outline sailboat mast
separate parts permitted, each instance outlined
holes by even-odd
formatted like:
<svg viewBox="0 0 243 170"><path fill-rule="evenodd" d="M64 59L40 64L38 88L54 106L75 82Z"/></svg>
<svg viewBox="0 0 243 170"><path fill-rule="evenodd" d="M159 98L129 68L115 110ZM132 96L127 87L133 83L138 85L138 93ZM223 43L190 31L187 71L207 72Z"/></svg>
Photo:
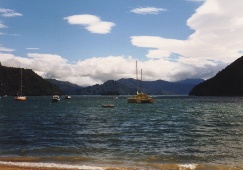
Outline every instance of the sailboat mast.
<svg viewBox="0 0 243 170"><path fill-rule="evenodd" d="M138 93L138 77L137 64L137 59L136 61L136 77L137 89L137 95Z"/></svg>
<svg viewBox="0 0 243 170"><path fill-rule="evenodd" d="M141 70L141 82L142 80L142 68Z"/></svg>
<svg viewBox="0 0 243 170"><path fill-rule="evenodd" d="M22 67L21 69L21 79L20 92L21 97L22 95Z"/></svg>
<svg viewBox="0 0 243 170"><path fill-rule="evenodd" d="M142 68L141 70L141 83L140 87L141 85L140 90L143 91L143 87L142 78Z"/></svg>

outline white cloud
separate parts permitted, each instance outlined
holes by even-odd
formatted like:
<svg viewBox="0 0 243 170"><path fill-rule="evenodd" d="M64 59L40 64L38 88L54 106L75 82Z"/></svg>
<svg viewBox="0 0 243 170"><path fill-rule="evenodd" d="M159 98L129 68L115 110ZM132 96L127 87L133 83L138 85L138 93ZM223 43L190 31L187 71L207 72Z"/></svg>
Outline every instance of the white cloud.
<svg viewBox="0 0 243 170"><path fill-rule="evenodd" d="M0 20L0 29L3 28L7 28L6 24L5 26Z"/></svg>
<svg viewBox="0 0 243 170"><path fill-rule="evenodd" d="M76 15L65 17L64 19L68 21L69 24L76 25L80 25L84 26L86 30L90 31L92 33L101 34L105 34L110 33L113 26L115 26L115 24L111 22L102 21L99 17L92 15L86 14L82 14L84 15Z"/></svg>
<svg viewBox="0 0 243 170"><path fill-rule="evenodd" d="M131 36L131 42L134 46L148 48L147 58L169 58L171 54L176 53L182 57L192 58L200 63L209 60L213 60L217 62L222 62L229 63L233 61L240 56L239 52L243 50L243 34L241 33L243 28L243 16L241 10L243 7L243 1L239 0L228 1L226 0L207 0L203 5L198 8L195 13L188 19L187 24L191 29L196 31L192 34L185 40L170 39L162 37L150 36Z"/></svg>
<svg viewBox="0 0 243 170"><path fill-rule="evenodd" d="M161 12L167 11L167 9L152 7L138 7L140 8L135 8L129 11L133 13L145 15L150 14L159 14Z"/></svg>
<svg viewBox="0 0 243 170"><path fill-rule="evenodd" d="M53 63L64 64L68 61L67 60L58 55L54 54L46 54L32 53L28 53L27 55L28 57L34 59L32 60L41 61L44 63Z"/></svg>
<svg viewBox="0 0 243 170"><path fill-rule="evenodd" d="M11 36L20 36L20 34L10 34L8 33L0 32L0 35Z"/></svg>
<svg viewBox="0 0 243 170"><path fill-rule="evenodd" d="M131 57L119 56L95 57L74 63L70 64L66 59L58 55L51 54L47 54L29 53L27 58L12 55L12 54L0 54L0 61L4 66L15 67L22 67L31 69L44 78L52 78L65 81L69 81L73 83L78 84L82 86L87 86L96 84L100 84L108 80L117 80L123 78L136 78L135 63L135 59ZM158 60L151 59L144 61L138 61L138 69L143 69L143 80L148 81L156 80L160 79L170 81L175 81L182 80L188 78L204 78L206 79L216 74L218 70L224 68L226 65L217 64L210 61L205 62L198 65L196 60L194 61L189 58L182 58L176 62L166 59L156 59Z"/></svg>
<svg viewBox="0 0 243 170"><path fill-rule="evenodd" d="M39 48L28 47L28 48L25 49L27 50L39 50Z"/></svg>
<svg viewBox="0 0 243 170"><path fill-rule="evenodd" d="M14 11L15 10L10 9L0 8L0 15L4 17L13 17L22 16L22 14Z"/></svg>
<svg viewBox="0 0 243 170"><path fill-rule="evenodd" d="M197 2L205 2L205 0L188 0L186 1Z"/></svg>
<svg viewBox="0 0 243 170"><path fill-rule="evenodd" d="M7 48L5 47L1 44L0 45L0 53L3 52L11 52L15 50L13 49Z"/></svg>

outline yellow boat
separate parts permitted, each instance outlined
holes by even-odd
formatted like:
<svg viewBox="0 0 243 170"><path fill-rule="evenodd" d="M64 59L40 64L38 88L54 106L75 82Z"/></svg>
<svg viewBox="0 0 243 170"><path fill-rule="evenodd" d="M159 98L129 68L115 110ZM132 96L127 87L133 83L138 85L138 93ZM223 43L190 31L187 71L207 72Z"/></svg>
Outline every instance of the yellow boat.
<svg viewBox="0 0 243 170"><path fill-rule="evenodd" d="M144 93L138 93L138 94L132 97L128 97L127 100L128 103L153 103L154 101L153 97L148 95Z"/></svg>
<svg viewBox="0 0 243 170"><path fill-rule="evenodd" d="M139 94L138 89L138 82L137 67L137 60L136 62L136 71L137 87L137 95L136 95L132 97L128 97L127 100L128 103L153 103L154 101L153 97L148 95L145 93L140 92ZM142 69L141 71L141 82L142 80Z"/></svg>

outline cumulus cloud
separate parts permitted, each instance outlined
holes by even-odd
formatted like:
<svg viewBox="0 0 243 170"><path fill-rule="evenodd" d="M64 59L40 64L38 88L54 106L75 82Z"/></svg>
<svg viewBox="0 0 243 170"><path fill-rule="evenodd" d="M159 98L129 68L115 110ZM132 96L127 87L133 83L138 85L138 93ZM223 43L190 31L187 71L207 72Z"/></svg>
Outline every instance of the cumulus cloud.
<svg viewBox="0 0 243 170"><path fill-rule="evenodd" d="M149 7L138 7L140 8L135 8L129 11L133 13L145 15L150 14L160 14L158 13L166 11L168 10L163 8Z"/></svg>
<svg viewBox="0 0 243 170"><path fill-rule="evenodd" d="M63 19L67 20L68 23L74 25L81 25L85 27L85 29L92 33L101 34L105 34L110 33L113 26L115 26L115 24L111 22L102 21L99 17L98 17L94 15L85 14L81 15L75 15L66 17Z"/></svg>
<svg viewBox="0 0 243 170"><path fill-rule="evenodd" d="M47 54L29 53L27 56L29 57L23 57L15 56L11 54L6 54L0 53L0 61L4 66L15 67L22 67L31 69L44 78L52 78L64 81L69 81L76 84L83 86L88 86L96 84L100 84L108 80L117 80L123 78L136 78L135 59L131 57L119 56L95 57L76 62L71 64L64 58L58 55L54 54ZM226 66L224 64L214 63L212 61L208 61L200 65L188 64L194 62L190 59L181 59L176 62L161 58L163 59L150 59L146 61L138 61L138 70L143 69L143 80L148 81L156 80L160 79L170 81L175 81L182 80L188 78L202 78L206 79L209 78L217 73L217 71L222 69Z"/></svg>
<svg viewBox="0 0 243 170"><path fill-rule="evenodd" d="M139 47L148 48L148 52L146 56L149 58L170 58L172 54L177 54L182 57L190 58L198 61L195 63L200 63L208 60L212 60L216 62L221 62L228 63L233 61L239 57L240 53L243 49L243 34L241 33L243 28L243 18L241 10L243 7L243 1L237 0L230 1L224 0L206 0L187 21L187 25L195 32L185 40L170 39L162 37L156 36L131 36L131 43L135 46Z"/></svg>
<svg viewBox="0 0 243 170"><path fill-rule="evenodd" d="M10 9L0 8L0 15L4 17L13 17L22 16L22 14L14 11L15 10Z"/></svg>

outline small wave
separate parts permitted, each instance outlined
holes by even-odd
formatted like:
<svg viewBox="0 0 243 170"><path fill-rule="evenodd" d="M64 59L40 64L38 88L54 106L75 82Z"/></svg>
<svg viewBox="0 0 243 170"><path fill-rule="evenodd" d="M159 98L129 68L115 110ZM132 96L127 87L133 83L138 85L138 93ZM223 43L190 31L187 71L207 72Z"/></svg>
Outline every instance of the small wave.
<svg viewBox="0 0 243 170"><path fill-rule="evenodd" d="M149 170L199 170L242 170L243 168L242 167L232 166L220 165L200 164L138 164L132 165L130 164L129 166L125 165L121 165L117 166L113 163L114 164L109 164L109 166L102 166L92 165L94 166L88 165L90 166L84 165L75 165L59 163L54 163L34 162L36 163L30 162L18 162L4 161L0 161L0 167L3 166L14 166L24 168L22 167L28 168L39 169L39 168L43 169L44 168L63 169L68 170L68 169L72 170L76 169L77 170Z"/></svg>
<svg viewBox="0 0 243 170"><path fill-rule="evenodd" d="M65 164L49 163L38 163L22 162L10 162L0 161L0 164L3 165L14 166L25 167L42 168L54 168L71 169L88 170L105 170L104 168L100 167L91 166L81 165L82 166L78 165L71 165Z"/></svg>
<svg viewBox="0 0 243 170"><path fill-rule="evenodd" d="M242 170L243 168L238 166L239 167L235 166L220 165L202 164L195 164L191 163L193 164L149 164L144 168L139 168L135 170L148 170L146 169L155 170L220 170ZM120 169L115 169L118 170ZM107 170L109 170L108 168Z"/></svg>
<svg viewBox="0 0 243 170"><path fill-rule="evenodd" d="M183 165L179 165L180 170L188 169L193 170L195 170L198 165L196 164L181 164Z"/></svg>

